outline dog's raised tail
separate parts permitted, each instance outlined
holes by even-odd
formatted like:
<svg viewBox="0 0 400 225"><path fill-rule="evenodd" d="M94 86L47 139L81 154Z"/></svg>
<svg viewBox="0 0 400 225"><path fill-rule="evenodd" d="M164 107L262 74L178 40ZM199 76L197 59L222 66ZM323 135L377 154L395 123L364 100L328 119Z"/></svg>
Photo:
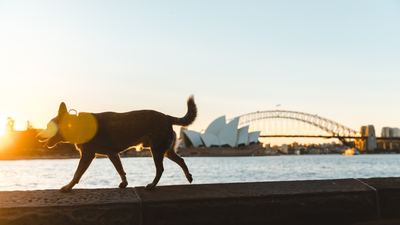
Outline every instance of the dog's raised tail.
<svg viewBox="0 0 400 225"><path fill-rule="evenodd" d="M187 105L188 109L186 114L184 117L180 118L169 116L170 118L171 123L174 125L188 126L193 123L197 115L197 107L194 100L194 96L192 95L188 98L187 103Z"/></svg>

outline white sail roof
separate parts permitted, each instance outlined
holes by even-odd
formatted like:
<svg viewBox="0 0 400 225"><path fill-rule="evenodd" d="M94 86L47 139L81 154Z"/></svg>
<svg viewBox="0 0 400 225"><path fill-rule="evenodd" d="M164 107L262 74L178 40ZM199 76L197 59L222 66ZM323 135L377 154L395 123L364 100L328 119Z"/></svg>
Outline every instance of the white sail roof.
<svg viewBox="0 0 400 225"><path fill-rule="evenodd" d="M217 137L212 144L214 146L222 146L228 144L225 142L221 139Z"/></svg>
<svg viewBox="0 0 400 225"><path fill-rule="evenodd" d="M226 121L225 116L222 116L216 119L209 125L205 131L205 133L208 133L213 134L217 136L226 124Z"/></svg>
<svg viewBox="0 0 400 225"><path fill-rule="evenodd" d="M235 118L227 124L226 123L225 116L221 116L213 121L207 128L204 133L200 133L193 131L187 130L183 130L184 135L186 135L192 143L195 148L204 144L207 147L228 145L232 147L236 147L243 144L248 145L251 143L257 143L260 135L260 131L248 133L249 127L250 126L246 126L238 130L239 117Z"/></svg>
<svg viewBox="0 0 400 225"><path fill-rule="evenodd" d="M237 134L238 130L237 129L239 121L239 117L237 117L224 126L218 135L218 137L232 147L236 147L237 139Z"/></svg>
<svg viewBox="0 0 400 225"><path fill-rule="evenodd" d="M260 131L257 131L249 133L249 144L252 143L257 143L259 142L258 139L260 135L261 132Z"/></svg>
<svg viewBox="0 0 400 225"><path fill-rule="evenodd" d="M217 136L213 134L209 133L203 133L205 134L200 134L201 139L203 140L204 144L206 147L210 147L212 144L217 138Z"/></svg>
<svg viewBox="0 0 400 225"><path fill-rule="evenodd" d="M201 141L199 133L198 133L194 131L187 130L183 130L184 134L189 138L192 143L194 147L198 147L198 146L202 145L202 141Z"/></svg>
<svg viewBox="0 0 400 225"><path fill-rule="evenodd" d="M238 132L238 138L237 145L242 145L240 144L248 145L249 143L249 136L248 132L249 126L245 126L245 127L240 128Z"/></svg>

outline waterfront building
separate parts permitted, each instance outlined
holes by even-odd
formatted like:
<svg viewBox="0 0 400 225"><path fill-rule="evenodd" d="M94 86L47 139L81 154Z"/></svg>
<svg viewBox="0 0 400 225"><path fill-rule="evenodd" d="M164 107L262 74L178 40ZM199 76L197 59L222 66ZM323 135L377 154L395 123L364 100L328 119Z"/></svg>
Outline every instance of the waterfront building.
<svg viewBox="0 0 400 225"><path fill-rule="evenodd" d="M234 119L227 123L226 122L225 116L221 116L212 122L203 133L198 132L181 128L180 137L177 142L177 153L182 156L251 156L272 155L279 154L276 152L270 151L265 149L258 139L261 131L249 132L249 125L238 129L239 117Z"/></svg>
<svg viewBox="0 0 400 225"><path fill-rule="evenodd" d="M289 149L287 144L282 144L281 149L282 153L287 154L289 153Z"/></svg>
<svg viewBox="0 0 400 225"><path fill-rule="evenodd" d="M243 128L238 129L239 117L235 118L228 123L227 124L225 116L221 116L213 121L207 128L204 133L200 133L195 131L189 130L182 128L181 131L180 138L178 141L178 147L184 148L191 147L199 147L203 146L208 148L211 147L231 147L233 148L241 146L247 146L253 143L258 143L259 141L260 131L249 132L249 126L241 127Z"/></svg>
<svg viewBox="0 0 400 225"><path fill-rule="evenodd" d="M383 127L381 133L381 137L400 137L400 129L398 128Z"/></svg>

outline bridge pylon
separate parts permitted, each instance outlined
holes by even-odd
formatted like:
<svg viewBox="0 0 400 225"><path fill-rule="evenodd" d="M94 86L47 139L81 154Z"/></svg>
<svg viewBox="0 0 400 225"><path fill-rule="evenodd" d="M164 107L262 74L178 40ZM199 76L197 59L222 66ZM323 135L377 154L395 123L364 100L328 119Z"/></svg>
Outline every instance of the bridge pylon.
<svg viewBox="0 0 400 225"><path fill-rule="evenodd" d="M355 142L355 147L361 151L371 151L376 149L377 147L377 140L375 130L373 125L370 125L366 126L362 126L361 129L360 136L364 138L356 139Z"/></svg>

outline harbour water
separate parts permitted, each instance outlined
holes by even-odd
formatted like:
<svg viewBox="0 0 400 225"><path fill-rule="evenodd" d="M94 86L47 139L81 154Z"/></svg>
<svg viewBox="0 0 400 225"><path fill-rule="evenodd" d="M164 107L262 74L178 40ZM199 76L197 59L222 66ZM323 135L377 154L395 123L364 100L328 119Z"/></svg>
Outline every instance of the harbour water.
<svg viewBox="0 0 400 225"><path fill-rule="evenodd" d="M251 182L297 180L333 179L354 178L387 177L400 177L400 154L387 154L385 155L357 155L353 156L333 155L272 156L254 157L186 157L185 161L194 179L193 184L218 183ZM0 191L58 189L70 181L78 164L79 159L64 159L60 160L30 160L0 161ZM119 176L109 160L105 158L96 158L75 188L116 188L120 182ZM152 181L155 174L155 168L151 157L144 158L123 158L122 161L129 183L128 187L143 186ZM158 185L167 185L188 184L180 167L168 159L164 159L164 165L165 171Z"/></svg>

